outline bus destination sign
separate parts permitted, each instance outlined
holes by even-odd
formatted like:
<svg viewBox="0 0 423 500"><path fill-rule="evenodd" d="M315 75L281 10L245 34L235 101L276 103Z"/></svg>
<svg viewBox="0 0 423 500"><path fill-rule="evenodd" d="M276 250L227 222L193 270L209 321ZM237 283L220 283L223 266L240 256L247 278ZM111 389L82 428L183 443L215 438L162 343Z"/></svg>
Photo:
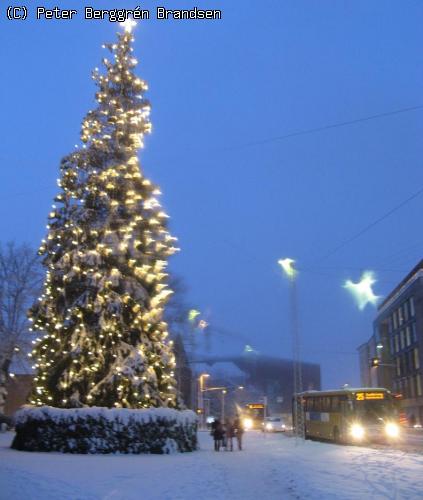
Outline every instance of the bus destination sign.
<svg viewBox="0 0 423 500"><path fill-rule="evenodd" d="M373 400L380 400L384 399L385 395L383 392L360 392L356 393L356 401Z"/></svg>

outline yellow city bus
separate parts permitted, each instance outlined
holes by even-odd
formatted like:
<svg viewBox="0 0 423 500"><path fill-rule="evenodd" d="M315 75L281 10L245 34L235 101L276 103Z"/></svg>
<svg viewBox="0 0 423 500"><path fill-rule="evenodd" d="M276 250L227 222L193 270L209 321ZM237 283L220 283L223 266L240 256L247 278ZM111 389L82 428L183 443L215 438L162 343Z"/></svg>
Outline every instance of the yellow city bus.
<svg viewBox="0 0 423 500"><path fill-rule="evenodd" d="M306 439L316 439L329 440L339 443L355 443L380 440L396 441L400 435L400 428L398 424L398 412L394 397L389 390L382 388L347 388L347 389L327 391L309 391L297 394L293 399L293 405L297 405L297 410L302 412L304 424L304 434Z"/></svg>
<svg viewBox="0 0 423 500"><path fill-rule="evenodd" d="M242 412L242 420L243 426L245 430L258 429L262 429L265 417L265 404L261 403L250 403L246 404Z"/></svg>

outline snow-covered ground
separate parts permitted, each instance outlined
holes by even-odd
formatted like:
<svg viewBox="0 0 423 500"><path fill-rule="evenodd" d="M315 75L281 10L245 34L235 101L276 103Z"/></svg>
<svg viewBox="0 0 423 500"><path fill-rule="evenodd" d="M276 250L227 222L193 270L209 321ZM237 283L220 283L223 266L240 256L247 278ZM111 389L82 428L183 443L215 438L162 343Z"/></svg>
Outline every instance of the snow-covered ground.
<svg viewBox="0 0 423 500"><path fill-rule="evenodd" d="M12 433L0 434L0 500L96 499L113 500L121 499L199 500L240 499L244 500L295 499L423 499L423 455L392 450L336 445L306 441L295 444L295 439L281 435L264 435L260 433L246 433L244 451L214 453L210 436L206 433L200 433L201 450L194 453L161 456L155 455L74 455L20 452L9 449Z"/></svg>

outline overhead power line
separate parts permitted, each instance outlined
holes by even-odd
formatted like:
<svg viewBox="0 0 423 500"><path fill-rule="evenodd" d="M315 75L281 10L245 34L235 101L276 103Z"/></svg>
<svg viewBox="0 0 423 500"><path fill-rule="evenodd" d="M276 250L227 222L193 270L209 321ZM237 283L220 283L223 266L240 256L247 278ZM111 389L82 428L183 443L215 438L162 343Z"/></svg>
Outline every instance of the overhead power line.
<svg viewBox="0 0 423 500"><path fill-rule="evenodd" d="M301 130L281 135L250 142L236 146L225 148L227 150L239 149L245 147L250 147L283 140L294 137L311 134L328 130L347 126L355 124L383 118L408 112L423 109L423 104L381 113L359 118L331 124L319 127Z"/></svg>
<svg viewBox="0 0 423 500"><path fill-rule="evenodd" d="M419 196L423 193L423 186L420 189L378 218L367 225L362 229L349 238L345 240L314 262L314 264L319 263L333 255L346 246L350 243L354 241L374 227L402 208L407 204Z"/></svg>

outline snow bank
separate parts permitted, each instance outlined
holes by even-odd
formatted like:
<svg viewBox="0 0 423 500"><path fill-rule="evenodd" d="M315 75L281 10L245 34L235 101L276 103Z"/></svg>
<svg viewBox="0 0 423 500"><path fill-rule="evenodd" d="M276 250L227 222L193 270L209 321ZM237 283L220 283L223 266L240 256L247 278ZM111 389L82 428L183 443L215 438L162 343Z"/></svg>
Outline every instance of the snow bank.
<svg viewBox="0 0 423 500"><path fill-rule="evenodd" d="M60 409L46 406L40 407L25 406L15 415L16 435L11 448L28 451L53 451L67 453L82 453L86 454L103 453L167 453L193 451L197 448L197 418L194 412L187 410L182 411L164 408L156 408L136 410L128 409L113 409L94 407L90 408Z"/></svg>

